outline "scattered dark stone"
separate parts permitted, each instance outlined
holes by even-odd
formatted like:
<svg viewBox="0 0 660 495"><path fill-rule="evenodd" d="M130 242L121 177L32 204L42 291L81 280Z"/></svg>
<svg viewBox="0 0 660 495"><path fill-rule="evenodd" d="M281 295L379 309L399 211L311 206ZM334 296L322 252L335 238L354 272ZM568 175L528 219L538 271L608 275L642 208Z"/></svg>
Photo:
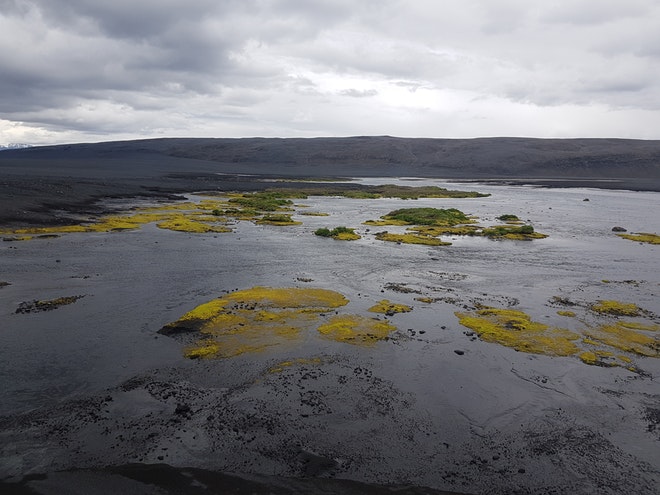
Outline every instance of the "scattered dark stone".
<svg viewBox="0 0 660 495"><path fill-rule="evenodd" d="M612 232L627 232L627 229L624 228L619 226L615 226L612 228Z"/></svg>
<svg viewBox="0 0 660 495"><path fill-rule="evenodd" d="M1 281L0 282L0 288L5 287L11 285L9 282Z"/></svg>
<svg viewBox="0 0 660 495"><path fill-rule="evenodd" d="M458 355L464 355L464 351L460 350L454 350L454 354L455 353Z"/></svg>
<svg viewBox="0 0 660 495"><path fill-rule="evenodd" d="M189 405L184 403L181 403L176 405L175 414L180 415L188 415L191 413L191 409Z"/></svg>
<svg viewBox="0 0 660 495"><path fill-rule="evenodd" d="M492 460L496 461L500 459L500 456L498 455L493 455L492 458Z"/></svg>
<svg viewBox="0 0 660 495"><path fill-rule="evenodd" d="M76 296L70 296L62 297L51 300L42 301L38 300L28 301L20 303L15 313L22 314L54 310L62 306L71 304L86 296L83 295L78 295Z"/></svg>
<svg viewBox="0 0 660 495"><path fill-rule="evenodd" d="M521 469L518 469L518 473L523 474L527 471L523 468L519 468Z"/></svg>
<svg viewBox="0 0 660 495"><path fill-rule="evenodd" d="M590 201L589 198L586 198L582 200L585 202L589 202Z"/></svg>

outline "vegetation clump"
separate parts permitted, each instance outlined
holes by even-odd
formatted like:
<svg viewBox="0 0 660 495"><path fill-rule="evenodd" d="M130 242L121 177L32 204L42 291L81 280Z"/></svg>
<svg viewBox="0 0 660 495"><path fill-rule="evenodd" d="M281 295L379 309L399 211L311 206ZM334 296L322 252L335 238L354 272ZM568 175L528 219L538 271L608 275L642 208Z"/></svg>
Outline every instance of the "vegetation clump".
<svg viewBox="0 0 660 495"><path fill-rule="evenodd" d="M640 308L635 303L625 303L614 300L600 300L590 306L591 311L617 316L639 316L641 312Z"/></svg>
<svg viewBox="0 0 660 495"><path fill-rule="evenodd" d="M540 239L548 237L546 234L535 232L534 227L530 225L514 226L516 225L499 225L483 229L482 234L487 237L493 239L525 240Z"/></svg>
<svg viewBox="0 0 660 495"><path fill-rule="evenodd" d="M357 240L361 238L360 234L355 233L354 229L342 226L340 226L333 229L323 228L319 228L313 233L318 236L325 237L329 237L338 240Z"/></svg>
<svg viewBox="0 0 660 495"><path fill-rule="evenodd" d="M660 325L631 321L606 322L587 326L575 331L553 327L533 320L526 314L518 310L486 307L470 312L456 312L460 323L474 331L484 341L497 343L524 352L554 356L576 356L586 364L602 366L623 366L635 372L635 367L630 366L631 358L624 354L614 355L617 351L639 356L658 358L660 354L660 340L652 333L660 331ZM629 317L637 315L630 306L623 306ZM558 311L559 314L574 317L575 313L571 311ZM614 306L607 304L605 306L608 310ZM621 305L613 305L619 310ZM606 316L613 314L605 311Z"/></svg>
<svg viewBox="0 0 660 495"><path fill-rule="evenodd" d="M372 346L378 341L386 339L397 328L386 321L355 315L339 315L333 317L326 323L318 327L318 331L322 336L336 341L357 345Z"/></svg>
<svg viewBox="0 0 660 495"><path fill-rule="evenodd" d="M255 221L256 223L261 224L280 226L301 225L302 223L292 219L291 215L283 214L268 214Z"/></svg>
<svg viewBox="0 0 660 495"><path fill-rule="evenodd" d="M513 223L513 224L521 222L520 218L516 215L512 214L504 214L497 217L498 220L508 223Z"/></svg>
<svg viewBox="0 0 660 495"><path fill-rule="evenodd" d="M634 234L616 234L620 237L626 239L643 243L654 244L660 244L660 235L653 233L636 233Z"/></svg>
<svg viewBox="0 0 660 495"><path fill-rule="evenodd" d="M394 303L388 300L381 300L375 305L369 308L368 311L376 313L381 313L386 315L391 316L397 313L403 313L412 311L412 307L404 304L400 304Z"/></svg>
<svg viewBox="0 0 660 495"><path fill-rule="evenodd" d="M156 224L158 228L174 231L193 233L205 233L209 232L222 233L231 232L231 229L223 226L217 226L204 222L194 220L182 214L174 215Z"/></svg>
<svg viewBox="0 0 660 495"><path fill-rule="evenodd" d="M542 323L533 321L527 314L519 310L492 308L488 307L469 313L456 313L460 324L474 331L484 341L496 343L524 352L554 356L568 356L576 354L579 350L575 342L581 336L566 329L552 327Z"/></svg>
<svg viewBox="0 0 660 495"><path fill-rule="evenodd" d="M193 343L185 349L184 355L189 358L209 358L213 357L226 358L246 353L259 352L263 350L299 340L303 331L313 328L322 314L345 305L349 302L342 294L326 289L253 287L253 288L231 293L198 306L185 314L176 321L164 326L158 333L172 336L193 337Z"/></svg>
<svg viewBox="0 0 660 495"><path fill-rule="evenodd" d="M433 246L445 246L452 244L449 242L445 242L437 238L425 235L417 234L398 234L386 232L381 232L376 234L376 239L389 242L393 242L405 244L417 244Z"/></svg>
<svg viewBox="0 0 660 495"><path fill-rule="evenodd" d="M653 337L642 332L628 328L618 322L615 324L605 324L592 328L586 329L585 334L591 340L613 348L639 355L649 357L660 357L660 341Z"/></svg>
<svg viewBox="0 0 660 495"><path fill-rule="evenodd" d="M304 199L308 196L304 193L298 192L294 190L269 190L253 193L246 193L229 199L230 203L239 205L243 208L264 212L269 212L281 210L286 207L290 207L293 203L290 199Z"/></svg>
<svg viewBox="0 0 660 495"><path fill-rule="evenodd" d="M347 304L348 300L340 293L326 289L254 287L249 289L229 293L221 297L195 307L175 321L164 326L158 333L178 338L189 344L184 350L184 355L190 359L207 358L227 358L247 353L259 352L286 344L298 342L306 332L316 329L319 335L325 338L355 345L373 345L397 329L387 321L356 315L339 314L336 310ZM279 372L288 365L284 362L277 366ZM291 364L303 362L295 359Z"/></svg>
<svg viewBox="0 0 660 495"><path fill-rule="evenodd" d="M394 221L396 225L423 225L450 226L469 223L474 223L474 220L459 210L454 208L447 209L429 208L406 208L392 211L380 218L386 221Z"/></svg>

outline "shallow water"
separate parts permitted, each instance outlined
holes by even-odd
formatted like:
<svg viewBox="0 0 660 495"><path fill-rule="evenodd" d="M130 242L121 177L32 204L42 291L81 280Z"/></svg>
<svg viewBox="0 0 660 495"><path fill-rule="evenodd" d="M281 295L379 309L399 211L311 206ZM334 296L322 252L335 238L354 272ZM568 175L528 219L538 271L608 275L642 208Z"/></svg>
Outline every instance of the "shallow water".
<svg viewBox="0 0 660 495"><path fill-rule="evenodd" d="M243 387L231 397L232 404L260 404L271 413L286 417L300 413L289 404L311 391L307 387L296 395L282 384L299 379L299 369L268 375L267 370L279 361L314 356L326 359L318 368L316 410L304 413L314 419L295 438L320 455L353 459L339 464L338 475L368 481L402 481L485 493L498 487L525 486L538 492L553 486L584 494L603 489L593 480L613 484L608 475L591 473L586 463L612 470L608 456L591 452L602 447L615 451L617 469L635 473L640 494L658 478L658 431L647 418L649 410L660 408L660 359L635 356L636 374L621 367L588 366L574 357L561 358L523 353L469 336L453 314L464 305L516 306L537 321L569 328L595 319L584 311L580 321L559 316L548 300L557 295L585 305L603 298L632 302L654 314L645 321L660 324L660 247L618 238L611 230L616 224L635 232L660 232L660 194L588 189L559 189L399 180L404 185L426 184L491 193L492 197L475 199L365 200L314 197L296 202L330 217L294 216L303 226L277 227L241 222L229 234L190 234L161 230L150 224L132 232L66 234L59 238L0 243L0 280L11 284L0 289L0 414L10 415L61 404L71 399L102 393L137 375L165 370L196 385L221 390ZM399 329L391 340L367 349L322 339L312 333L300 342L274 350L224 361L193 361L182 358L182 343L155 332L198 305L229 291L263 285L277 287L315 287L336 290L351 300L346 311L361 314L381 298L413 306L414 311L389 318ZM497 224L496 216L513 213L550 237L533 241L494 241L483 238L444 237L452 246L399 245L375 240L373 233L383 230L404 232L404 227L367 227L361 223L402 207L456 208L479 218L481 224ZM86 296L73 304L43 313L15 314L20 302L73 295ZM313 236L314 229L341 225L354 227L364 238L345 243ZM287 474L277 460L260 460L243 469ZM529 436L534 430L556 446L554 455L530 448L539 438ZM214 458L196 462L204 467L240 470L240 465ZM526 475L509 466L506 475L498 472L494 456L516 462ZM576 439L552 437L553 432L570 430L590 433ZM192 462L189 451L165 459L173 463ZM428 304L414 300L419 296L451 299ZM351 376L344 388L327 377ZM396 284L416 292L394 291L388 284ZM393 183L394 179L369 179L367 183ZM477 459L488 459L488 469L478 467ZM373 391L383 394L387 403L379 403ZM254 458L254 452L246 447L245 458Z"/></svg>

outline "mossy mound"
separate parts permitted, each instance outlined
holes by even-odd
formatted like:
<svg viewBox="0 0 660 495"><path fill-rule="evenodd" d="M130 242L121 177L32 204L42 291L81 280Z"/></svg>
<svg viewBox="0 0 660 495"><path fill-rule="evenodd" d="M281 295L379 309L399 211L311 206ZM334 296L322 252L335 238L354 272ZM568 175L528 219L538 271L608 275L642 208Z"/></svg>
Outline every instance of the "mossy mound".
<svg viewBox="0 0 660 495"><path fill-rule="evenodd" d="M405 244L416 244L434 246L445 246L452 244L449 242L445 242L437 238L429 236L417 234L397 234L386 232L381 232L376 234L376 239L389 242L393 242Z"/></svg>
<svg viewBox="0 0 660 495"><path fill-rule="evenodd" d="M369 308L368 311L376 313L380 313L390 315L397 313L403 313L412 311L412 307L402 304L394 303L388 300L381 300L375 305Z"/></svg>
<svg viewBox="0 0 660 495"><path fill-rule="evenodd" d="M344 240L348 241L353 240L357 240L361 238L360 234L355 233L354 229L340 226L331 230L326 228L319 228L313 233L318 236L325 237L329 237L338 240Z"/></svg>
<svg viewBox="0 0 660 495"><path fill-rule="evenodd" d="M538 322L533 321L528 315L521 311L510 309L484 308L471 313L456 313L460 324L476 332L479 337L484 341L496 343L524 352L554 356L569 356L575 354L580 350L575 343L581 336L566 329L557 328Z"/></svg>
<svg viewBox="0 0 660 495"><path fill-rule="evenodd" d="M498 225L482 229L481 235L493 239L524 240L542 239L548 237L546 234L535 232L534 227L530 225L524 225L520 226L512 225Z"/></svg>
<svg viewBox="0 0 660 495"><path fill-rule="evenodd" d="M640 316L641 310L635 303L626 303L614 300L600 300L588 307L591 311L603 314L607 314L617 316Z"/></svg>
<svg viewBox="0 0 660 495"><path fill-rule="evenodd" d="M284 226L301 225L302 223L292 219L291 215L283 214L268 214L256 220L257 224L267 225Z"/></svg>
<svg viewBox="0 0 660 495"><path fill-rule="evenodd" d="M660 235L653 233L636 233L634 234L616 234L620 237L630 240L643 243L654 244L660 244Z"/></svg>
<svg viewBox="0 0 660 495"><path fill-rule="evenodd" d="M417 226L408 228L407 230L415 232L421 235L436 237L443 235L462 236L476 236L481 235L481 227L470 225L461 225L459 226Z"/></svg>
<svg viewBox="0 0 660 495"><path fill-rule="evenodd" d="M497 219L506 223L516 224L521 223L521 222L520 218L516 215L512 214L505 214L498 216Z"/></svg>
<svg viewBox="0 0 660 495"><path fill-rule="evenodd" d="M656 338L641 331L633 330L618 322L614 324L605 324L585 330L585 334L590 340L612 348L642 356L651 357L660 357L660 341Z"/></svg>
<svg viewBox="0 0 660 495"><path fill-rule="evenodd" d="M398 225L421 225L452 226L462 224L473 223L474 220L458 209L452 208L448 209L428 208L406 208L392 211L381 217L384 221L394 221Z"/></svg>
<svg viewBox="0 0 660 495"><path fill-rule="evenodd" d="M363 345L370 346L381 340L385 339L397 328L388 322L356 315L340 315L332 317L326 324L319 326L318 331L322 336L337 341L357 345Z"/></svg>
<svg viewBox="0 0 660 495"><path fill-rule="evenodd" d="M184 355L189 358L227 358L247 353L252 353L297 342L315 329L322 337L352 344L372 345L379 340L383 339L397 328L385 321L356 315L329 314L347 304L348 300L340 293L326 289L255 287L234 292L200 305L186 313L177 320L164 326L158 333L179 338L190 345L184 349Z"/></svg>
<svg viewBox="0 0 660 495"><path fill-rule="evenodd" d="M575 331L554 327L532 320L530 316L521 311L508 308L483 308L470 312L456 313L460 323L474 331L482 340L510 347L523 352L553 356L575 356L586 364L602 366L622 366L634 371L631 356L660 358L660 340L652 333L660 331L660 325L643 323L636 321L619 321L589 325ZM575 316L574 312L562 312L567 316Z"/></svg>
<svg viewBox="0 0 660 495"><path fill-rule="evenodd" d="M201 336L183 352L187 358L230 357L250 352L256 352L298 340L303 331L314 327L322 313L346 305L349 301L338 292L323 289L254 287L250 289L234 292L196 307L174 322L164 326L159 332L166 335L180 335L191 334Z"/></svg>

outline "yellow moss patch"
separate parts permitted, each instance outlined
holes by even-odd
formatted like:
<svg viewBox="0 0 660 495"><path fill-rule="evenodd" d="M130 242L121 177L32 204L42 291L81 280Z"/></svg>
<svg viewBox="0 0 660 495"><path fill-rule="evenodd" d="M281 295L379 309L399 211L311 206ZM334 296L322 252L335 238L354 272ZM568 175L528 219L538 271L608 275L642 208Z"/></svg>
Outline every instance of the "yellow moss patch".
<svg viewBox="0 0 660 495"><path fill-rule="evenodd" d="M296 221L293 220L290 215L280 214L276 214L274 215L266 215L261 218L256 220L257 225L258 224L264 225L283 226L302 225L302 222Z"/></svg>
<svg viewBox="0 0 660 495"><path fill-rule="evenodd" d="M641 332L629 329L617 324L606 324L586 330L585 333L591 340L608 346L613 348L647 357L659 357L660 345L660 341L652 337Z"/></svg>
<svg viewBox="0 0 660 495"><path fill-rule="evenodd" d="M574 341L579 339L579 335L566 329L554 328L539 322L532 321L528 315L521 311L509 309L485 308L474 312L466 313L456 313L460 323L476 332L482 340L497 343L523 352L556 356L569 356L577 353L579 349Z"/></svg>
<svg viewBox="0 0 660 495"><path fill-rule="evenodd" d="M598 364L599 360L597 355L594 353L589 351L585 351L585 352L580 353L578 357L585 363L587 364L594 365Z"/></svg>
<svg viewBox="0 0 660 495"><path fill-rule="evenodd" d="M576 313L572 311L564 310L559 310L561 311L557 311L557 314L561 316L570 317L575 317L576 315Z"/></svg>
<svg viewBox="0 0 660 495"><path fill-rule="evenodd" d="M634 330L651 331L660 331L660 325L656 324L649 324L631 321L621 321L616 323L622 327Z"/></svg>
<svg viewBox="0 0 660 495"><path fill-rule="evenodd" d="M465 225L461 226L417 226L408 228L407 230L416 232L420 234L435 237L442 235L453 235L472 236L480 234L481 228L477 226L469 225Z"/></svg>
<svg viewBox="0 0 660 495"><path fill-rule="evenodd" d="M442 241L434 237L416 234L395 234L386 232L382 232L375 235L376 238L383 241L410 244L416 244L436 246L442 246L451 245L451 243Z"/></svg>
<svg viewBox="0 0 660 495"><path fill-rule="evenodd" d="M368 311L376 313L390 314L408 312L412 311L412 307L402 304L397 304L387 300L381 300L375 305L368 309Z"/></svg>
<svg viewBox="0 0 660 495"><path fill-rule="evenodd" d="M640 313L640 308L633 303L625 303L613 300L600 300L590 306L591 310L598 313L620 316L638 316Z"/></svg>
<svg viewBox="0 0 660 495"><path fill-rule="evenodd" d="M416 297L415 300L420 302L429 304L435 302L435 299L430 297Z"/></svg>
<svg viewBox="0 0 660 495"><path fill-rule="evenodd" d="M343 232L331 237L333 237L333 239L338 240L349 241L361 239L360 235L353 232Z"/></svg>
<svg viewBox="0 0 660 495"><path fill-rule="evenodd" d="M209 340L199 341L196 345L188 347L184 350L184 357L194 359L213 357L219 353L220 349L219 343L211 339L207 339Z"/></svg>
<svg viewBox="0 0 660 495"><path fill-rule="evenodd" d="M349 302L343 295L337 292L325 289L303 288L275 288L258 286L253 288L231 293L227 295L224 299L241 304L254 304L263 307L286 308L301 308L314 309L322 311L332 308L337 308L345 305Z"/></svg>
<svg viewBox="0 0 660 495"><path fill-rule="evenodd" d="M383 220L368 220L362 223L365 225L376 226L402 226L409 225L409 223L404 221L396 220L387 220L381 219Z"/></svg>
<svg viewBox="0 0 660 495"><path fill-rule="evenodd" d="M321 212L303 211L305 212L300 212L299 214L304 216L308 216L325 217L330 216L328 215L330 214Z"/></svg>
<svg viewBox="0 0 660 495"><path fill-rule="evenodd" d="M173 215L173 216L157 224L157 227L174 231L193 233L206 233L210 232L221 233L231 232L231 230L223 226L216 226L190 219L184 215Z"/></svg>
<svg viewBox="0 0 660 495"><path fill-rule="evenodd" d="M328 323L319 326L318 332L326 338L341 342L357 345L364 345L369 346L374 345L377 341L384 340L392 332L397 328L386 321L363 317L358 315L339 315L331 318Z"/></svg>
<svg viewBox="0 0 660 495"><path fill-rule="evenodd" d="M620 237L630 240L644 243L655 244L660 244L660 235L653 233L638 233L636 234L616 234Z"/></svg>
<svg viewBox="0 0 660 495"><path fill-rule="evenodd" d="M304 332L315 329L322 314L349 303L342 294L324 289L255 287L249 289L231 293L201 305L188 312L176 321L164 326L160 332L167 335L192 334L200 337L195 344L186 348L183 355L190 358L208 358L213 357L226 358L246 353L253 353L299 340Z"/></svg>

